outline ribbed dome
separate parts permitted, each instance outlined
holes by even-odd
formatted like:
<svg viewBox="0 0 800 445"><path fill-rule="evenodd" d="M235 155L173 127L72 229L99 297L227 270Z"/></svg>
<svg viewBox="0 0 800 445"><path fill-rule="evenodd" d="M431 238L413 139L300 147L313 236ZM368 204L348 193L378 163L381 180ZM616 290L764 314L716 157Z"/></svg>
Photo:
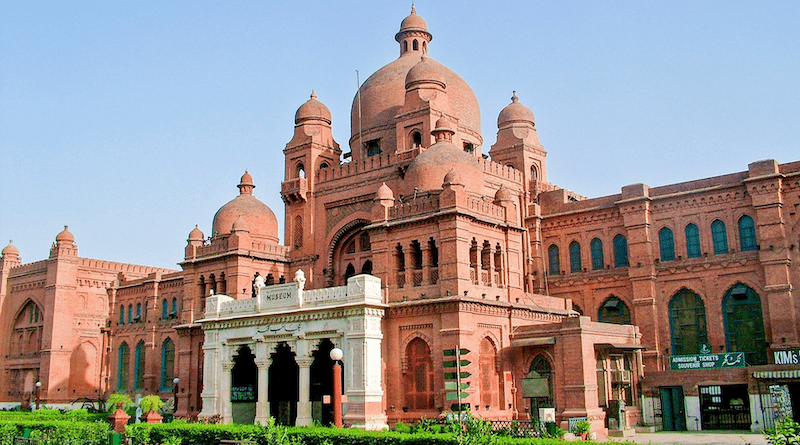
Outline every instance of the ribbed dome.
<svg viewBox="0 0 800 445"><path fill-rule="evenodd" d="M11 239L8 244L5 248L4 247L0 253L3 257L14 257L19 256L19 251L17 247L13 245L13 241Z"/></svg>
<svg viewBox="0 0 800 445"><path fill-rule="evenodd" d="M298 108L295 117L295 124L299 124L306 121L313 120L323 121L329 125L332 123L331 114L328 108L321 102L317 99L317 95L312 91L310 99Z"/></svg>
<svg viewBox="0 0 800 445"><path fill-rule="evenodd" d="M204 236L203 232L198 228L200 227L196 225L196 226L190 233L187 241L203 241L205 237Z"/></svg>
<svg viewBox="0 0 800 445"><path fill-rule="evenodd" d="M411 13L401 23L399 35L404 32L411 31L422 31L427 32L427 25L424 19L420 16L416 14L415 7L412 5ZM400 39L396 37L396 39Z"/></svg>
<svg viewBox="0 0 800 445"><path fill-rule="evenodd" d="M514 201L514 195L505 185L501 185L496 193L494 198L495 202L510 201Z"/></svg>
<svg viewBox="0 0 800 445"><path fill-rule="evenodd" d="M478 161L475 157L449 142L439 141L416 157L409 166L404 178L405 190L407 194L412 192L414 188L423 191L441 189L446 177L452 170L465 180L456 182L464 183L466 189L475 192L481 192L483 185L483 173ZM449 182L453 182L451 178Z"/></svg>
<svg viewBox="0 0 800 445"><path fill-rule="evenodd" d="M514 91L511 99L512 103L505 107L500 113L498 117L497 124L499 128L506 124L517 122L528 122L535 125L535 118L532 111L521 103L520 103L515 91Z"/></svg>
<svg viewBox="0 0 800 445"><path fill-rule="evenodd" d="M252 195L253 184L249 174L245 173L239 186L241 194L220 208L214 217L212 229L212 236L218 236L230 233L236 220L241 216L251 234L254 238L262 238L277 244L279 240L277 219L270 208ZM249 178L249 184L244 181Z"/></svg>
<svg viewBox="0 0 800 445"><path fill-rule="evenodd" d="M395 116L405 102L406 80L410 70L422 61L422 52L409 51L371 75L360 87L361 129L365 135L377 129L373 134L377 137L393 136L396 130ZM452 109L456 110L459 126L477 135L481 134L480 108L477 98L468 84L458 74L428 56L424 66L426 72L435 79L443 82L446 86L447 100ZM351 135L356 136L359 131L359 93L353 99L351 110Z"/></svg>
<svg viewBox="0 0 800 445"><path fill-rule="evenodd" d="M64 225L64 230L59 233L56 237L56 241L58 244L67 243L74 243L74 237L72 233L68 231L68 226Z"/></svg>
<svg viewBox="0 0 800 445"><path fill-rule="evenodd" d="M415 84L428 82L437 84L446 88L445 73L442 69L443 65L436 63L431 63L431 59L426 56L422 56L420 62L414 65L409 71L405 79L405 88L407 89Z"/></svg>

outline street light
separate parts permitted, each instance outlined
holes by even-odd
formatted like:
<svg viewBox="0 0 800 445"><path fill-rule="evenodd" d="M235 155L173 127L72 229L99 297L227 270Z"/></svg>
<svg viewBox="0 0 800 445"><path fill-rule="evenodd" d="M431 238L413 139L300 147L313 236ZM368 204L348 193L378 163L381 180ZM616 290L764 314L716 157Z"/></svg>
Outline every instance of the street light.
<svg viewBox="0 0 800 445"><path fill-rule="evenodd" d="M174 394L174 406L173 411L174 411L173 415L177 414L178 408L178 387L180 380L178 377L175 377L172 382L173 382Z"/></svg>
<svg viewBox="0 0 800 445"><path fill-rule="evenodd" d="M36 390L36 410L39 410L40 404L40 389L42 385L41 381L37 381L35 384Z"/></svg>
<svg viewBox="0 0 800 445"><path fill-rule="evenodd" d="M335 427L340 428L342 427L342 396L341 375L342 370L341 365L341 361L343 357L343 351L339 348L333 348L330 353L330 357L333 361L333 388L332 392L333 416L333 420Z"/></svg>

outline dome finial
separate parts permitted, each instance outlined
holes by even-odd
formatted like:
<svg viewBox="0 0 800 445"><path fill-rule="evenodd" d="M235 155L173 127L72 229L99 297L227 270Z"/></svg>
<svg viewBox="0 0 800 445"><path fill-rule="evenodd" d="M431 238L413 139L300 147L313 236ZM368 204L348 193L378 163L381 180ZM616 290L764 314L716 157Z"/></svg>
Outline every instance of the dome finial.
<svg viewBox="0 0 800 445"><path fill-rule="evenodd" d="M252 177L246 169L244 175L240 178L240 183L237 187L239 188L241 194L247 194L251 195L255 186Z"/></svg>
<svg viewBox="0 0 800 445"><path fill-rule="evenodd" d="M519 102L519 99L516 93L516 91L513 91L512 94L512 99L511 97L512 103L516 103Z"/></svg>
<svg viewBox="0 0 800 445"><path fill-rule="evenodd" d="M311 99L316 99L317 97L317 96L314 89L312 89L312 92L310 96Z"/></svg>

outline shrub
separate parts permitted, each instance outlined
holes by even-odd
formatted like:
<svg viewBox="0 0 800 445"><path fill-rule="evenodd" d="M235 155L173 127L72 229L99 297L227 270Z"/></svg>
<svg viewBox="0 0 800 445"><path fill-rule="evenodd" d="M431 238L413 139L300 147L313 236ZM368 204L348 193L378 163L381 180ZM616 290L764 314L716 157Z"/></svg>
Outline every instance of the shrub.
<svg viewBox="0 0 800 445"><path fill-rule="evenodd" d="M106 402L107 411L112 412L116 411L118 403L122 403L122 408L124 409L129 406L133 404L132 399L127 394L121 393L113 393Z"/></svg>
<svg viewBox="0 0 800 445"><path fill-rule="evenodd" d="M142 398L139 403L139 406L144 414L146 414L151 411L158 411L164 406L164 402L156 395L149 395Z"/></svg>
<svg viewBox="0 0 800 445"><path fill-rule="evenodd" d="M767 441L772 445L800 445L800 424L795 422L790 418L786 417L776 422L775 428L766 431L765 434Z"/></svg>
<svg viewBox="0 0 800 445"><path fill-rule="evenodd" d="M12 423L4 423L0 429L0 445L13 444L14 437L20 437L25 428L31 428L31 438L39 439L39 445L106 445L110 427L108 423L104 422L66 421L45 421L32 420L28 421L19 421Z"/></svg>

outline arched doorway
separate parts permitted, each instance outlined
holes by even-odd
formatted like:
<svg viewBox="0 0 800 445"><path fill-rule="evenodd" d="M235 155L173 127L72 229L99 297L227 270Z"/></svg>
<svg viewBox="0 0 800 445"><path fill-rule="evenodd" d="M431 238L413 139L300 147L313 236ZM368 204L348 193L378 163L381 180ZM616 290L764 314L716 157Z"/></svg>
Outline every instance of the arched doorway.
<svg viewBox="0 0 800 445"><path fill-rule="evenodd" d="M760 296L751 288L741 283L737 283L728 290L723 298L722 308L726 339L726 352L744 352L746 364L751 366L767 364L767 355L765 333Z"/></svg>
<svg viewBox="0 0 800 445"><path fill-rule="evenodd" d="M258 371L255 362L255 358L251 350L248 346L242 346L234 358L234 365L232 369L231 398L233 422L252 424L255 419L257 396L257 379Z"/></svg>
<svg viewBox="0 0 800 445"><path fill-rule="evenodd" d="M547 358L542 354L538 354L531 362L527 376L523 381L523 397L529 398L530 402L530 412L533 419L538 419L539 408L550 408L554 407L553 387L553 373L552 366Z"/></svg>
<svg viewBox="0 0 800 445"><path fill-rule="evenodd" d="M333 381L332 377L333 367L333 362L330 358L330 351L335 347L333 343L330 339L323 339L318 346L317 350L312 353L314 360L310 368L310 375L311 385L310 398L312 405L312 418L315 422L319 422L323 425L330 425L333 420L332 405L329 403L323 403L323 396L332 396L333 386ZM342 388L344 388L344 382L342 382ZM342 381L344 374L342 373Z"/></svg>
<svg viewBox="0 0 800 445"><path fill-rule="evenodd" d="M297 404L299 397L298 379L299 375L299 367L295 360L295 354L287 343L283 342L278 344L271 356L271 364L269 369L268 395L270 410L270 416L275 418L278 424L294 426L297 415Z"/></svg>

